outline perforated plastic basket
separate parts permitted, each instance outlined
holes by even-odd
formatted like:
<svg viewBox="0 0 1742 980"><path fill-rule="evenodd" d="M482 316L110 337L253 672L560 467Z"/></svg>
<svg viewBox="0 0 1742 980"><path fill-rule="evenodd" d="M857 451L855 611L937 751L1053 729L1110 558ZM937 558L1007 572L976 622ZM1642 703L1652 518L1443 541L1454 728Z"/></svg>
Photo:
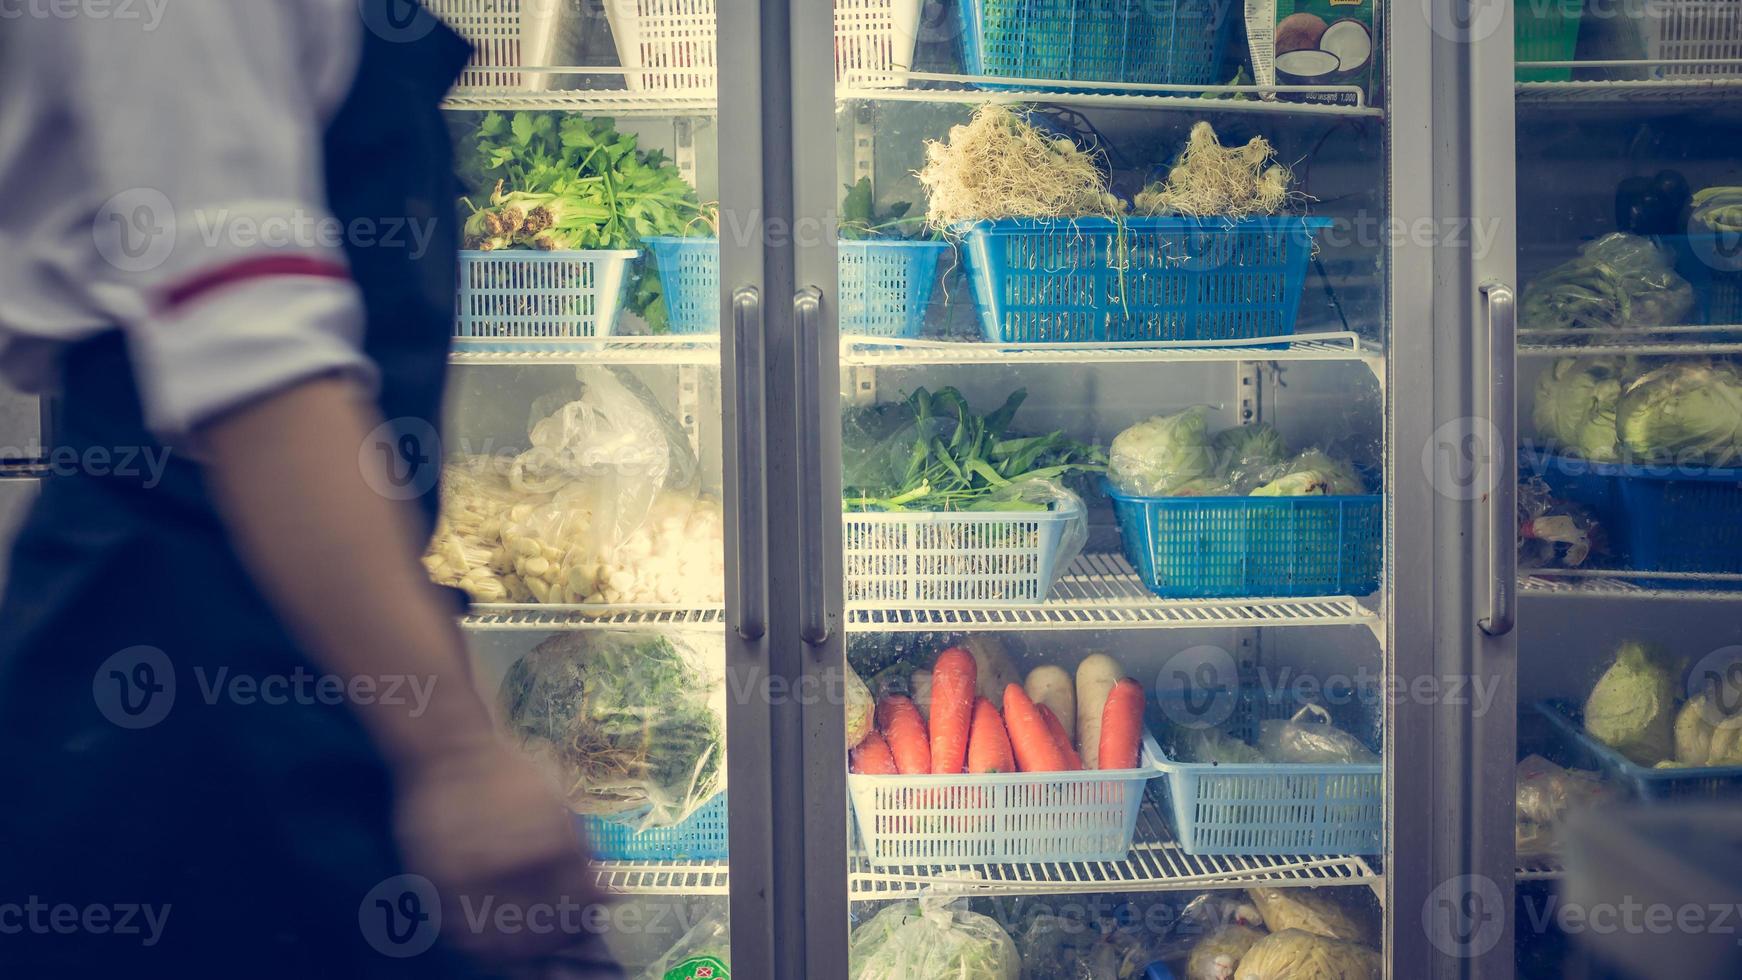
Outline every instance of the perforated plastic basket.
<svg viewBox="0 0 1742 980"><path fill-rule="evenodd" d="M839 246L839 328L842 333L907 338L920 336L935 282L938 261L949 246L935 242L881 241L840 241ZM657 237L645 239L658 263L673 333L717 333L719 329L719 240L708 238Z"/></svg>
<svg viewBox="0 0 1742 980"><path fill-rule="evenodd" d="M510 351L559 349L576 341L609 336L615 327L629 281L628 266L640 253L630 250L551 252L507 250L460 252L455 337L461 345L474 350Z"/></svg>
<svg viewBox="0 0 1742 980"><path fill-rule="evenodd" d="M1599 464L1542 453L1523 454L1524 473L1541 475L1557 495L1587 507L1609 530L1609 538L1625 567L1641 572L1742 574L1742 470L1658 465ZM1660 584L1673 588L1676 580L1666 580Z"/></svg>
<svg viewBox="0 0 1742 980"><path fill-rule="evenodd" d="M1722 64L1716 60L1742 59L1742 0L1645 0L1644 8L1637 22L1648 60L1686 62L1653 70L1667 77L1704 76L1732 76L1742 74L1742 63ZM1705 63L1700 59L1715 59Z"/></svg>
<svg viewBox="0 0 1742 980"><path fill-rule="evenodd" d="M1328 219L1287 216L1238 219L1177 217L1049 221L1018 219L963 224L966 264L986 340L1005 343L1242 340L1293 335L1316 232L1332 224Z"/></svg>
<svg viewBox="0 0 1742 980"><path fill-rule="evenodd" d="M1574 59L1585 0L1520 0L1515 6L1515 62L1570 61ZM1571 68L1517 69L1517 81L1570 81Z"/></svg>
<svg viewBox="0 0 1742 980"><path fill-rule="evenodd" d="M1677 269L1695 289L1704 323L1721 325L1742 323L1742 234L1731 232L1697 231L1686 235L1667 236L1678 257ZM1723 342L1740 339L1734 335L1712 338Z"/></svg>
<svg viewBox="0 0 1742 980"><path fill-rule="evenodd" d="M1377 590L1382 560L1383 499L1381 495L1273 497L1191 497L1151 498L1126 495L1103 483L1114 504L1125 554L1147 587L1159 596L1170 598L1286 597L1341 595L1366 596Z"/></svg>
<svg viewBox="0 0 1742 980"><path fill-rule="evenodd" d="M1321 765L1253 763L1187 763L1170 760L1163 750L1156 767L1165 775L1168 820L1183 850L1192 855L1276 855L1381 854L1384 816L1383 764ZM1223 703L1205 697L1205 692L1157 692L1164 715L1176 719L1192 717L1253 745L1262 721L1292 718L1302 703L1289 693L1244 689L1220 692ZM1319 699L1338 728L1353 735L1377 753L1378 712L1376 699L1343 691L1340 696ZM1223 719L1207 712L1186 711L1181 707L1188 696L1228 712Z"/></svg>
<svg viewBox="0 0 1742 980"><path fill-rule="evenodd" d="M1137 769L973 775L847 775L848 787L862 844L872 866L920 864L960 865L1122 860L1130 850L1146 783L1155 776L1159 750L1152 737L1144 736L1143 764Z"/></svg>
<svg viewBox="0 0 1742 980"><path fill-rule="evenodd" d="M1039 512L849 513L843 515L846 601L860 603L1030 604L1044 601L1059 570L1060 547L1069 524L1081 519L1080 505Z"/></svg>
<svg viewBox="0 0 1742 980"><path fill-rule="evenodd" d="M456 85L461 89L509 88L545 92L559 76L541 72L524 72L501 70L523 66L552 67L568 65L576 58L582 38L584 16L581 6L561 0L424 0L424 6L476 47L472 60Z"/></svg>
<svg viewBox="0 0 1742 980"><path fill-rule="evenodd" d="M1209 86L1227 81L1221 74L1223 52L1231 31L1242 21L1238 4L1229 0L960 0L963 62L967 74L1021 79Z"/></svg>
<svg viewBox="0 0 1742 980"><path fill-rule="evenodd" d="M715 0L604 0L628 88L636 91L687 92L713 92L717 82ZM835 0L837 82L843 80L848 72L891 72L911 69L923 0Z"/></svg>
<svg viewBox="0 0 1742 980"><path fill-rule="evenodd" d="M728 858L728 807L726 793L720 793L686 819L673 827L636 831L627 824L604 818L588 817L581 820L590 846L597 859L619 861L699 861L722 860Z"/></svg>
<svg viewBox="0 0 1742 980"><path fill-rule="evenodd" d="M1536 703L1536 709L1546 720L1557 739L1575 748L1582 764L1594 766L1627 788L1635 796L1642 801L1742 799L1742 767L1712 767L1657 769L1638 765L1584 731L1579 708L1567 701L1552 699Z"/></svg>

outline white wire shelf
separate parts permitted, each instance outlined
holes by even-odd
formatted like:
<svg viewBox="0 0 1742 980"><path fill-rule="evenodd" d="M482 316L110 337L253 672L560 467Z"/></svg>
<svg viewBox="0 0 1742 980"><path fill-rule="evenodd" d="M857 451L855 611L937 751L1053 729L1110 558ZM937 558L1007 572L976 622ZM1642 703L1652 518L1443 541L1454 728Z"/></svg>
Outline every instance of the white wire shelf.
<svg viewBox="0 0 1742 980"><path fill-rule="evenodd" d="M598 887L605 892L618 895L658 895L723 896L729 894L729 864L724 862L640 862L596 861L591 864Z"/></svg>
<svg viewBox="0 0 1742 980"><path fill-rule="evenodd" d="M879 367L917 365L1149 363L1161 362L1308 361L1360 360L1374 366L1384 360L1379 348L1348 331L1297 335L1263 340L1129 343L1064 343L1018 344L909 340L869 337L842 337L848 346L842 360L850 366Z"/></svg>
<svg viewBox="0 0 1742 980"><path fill-rule="evenodd" d="M1527 572L1520 578L1520 590L1522 595L1593 599L1701 602L1742 602L1742 575L1655 572L1647 573L1611 570L1573 569L1540 569ZM1635 582L1636 577L1651 580L1655 584L1648 586ZM1667 582L1674 587L1659 587L1656 582Z"/></svg>
<svg viewBox="0 0 1742 980"><path fill-rule="evenodd" d="M1218 112L1252 112L1297 115L1383 117L1384 110L1367 104L1362 88L1351 85L1297 86L1218 85L1198 86L1069 81L922 72L852 73L837 89L837 101L884 101L1023 104L1038 103L1091 107ZM1279 94L1336 98L1340 103L1278 101L1270 97Z"/></svg>
<svg viewBox="0 0 1742 980"><path fill-rule="evenodd" d="M650 605L630 606L601 604L474 604L469 613L460 619L462 627L475 630L518 630L549 631L638 627L720 629L724 627L723 606Z"/></svg>
<svg viewBox="0 0 1742 980"><path fill-rule="evenodd" d="M968 895L1045 895L1183 890L1255 886L1282 887L1372 885L1383 878L1366 859L1356 856L1304 857L1241 856L1195 857L1181 851L1152 802L1146 799L1139 814L1134 847L1124 860L1100 862L1026 863L969 867L905 866L874 868L857 848L850 860L849 888L851 900L864 901L897 898L925 892Z"/></svg>
<svg viewBox="0 0 1742 980"><path fill-rule="evenodd" d="M1114 554L1080 555L1056 584L1047 602L1021 606L931 606L848 604L847 628L862 632L915 632L973 630L1072 630L1361 625L1376 628L1378 615L1350 596L1259 599L1161 599L1149 592L1125 558Z"/></svg>
<svg viewBox="0 0 1742 980"><path fill-rule="evenodd" d="M503 342L457 340L450 355L451 364L466 366L513 366L563 364L682 365L719 366L721 351L718 336L681 337L667 334L663 336L625 336L575 342L561 350L490 351L473 349L480 344L498 344Z"/></svg>
<svg viewBox="0 0 1742 980"><path fill-rule="evenodd" d="M633 91L624 87L624 71L619 67L511 67L502 70L522 75L548 75L556 89L536 92L527 88L456 88L443 103L443 108L464 111L522 111L551 110L577 112L598 116L643 117L711 116L717 111L717 95L713 90ZM575 78L603 78L606 86L575 89L562 87Z"/></svg>
<svg viewBox="0 0 1742 980"><path fill-rule="evenodd" d="M1518 354L1522 357L1573 357L1614 355L1661 356L1710 356L1742 353L1742 324L1721 324L1717 325L1691 325L1594 331L1574 328L1542 330L1519 330Z"/></svg>
<svg viewBox="0 0 1742 980"><path fill-rule="evenodd" d="M1564 875L1564 869L1558 857L1551 855L1543 855L1519 859L1515 874L1516 880L1522 882L1560 880Z"/></svg>
<svg viewBox="0 0 1742 980"><path fill-rule="evenodd" d="M1659 77L1655 78L1553 81L1525 81L1516 83L1516 99L1522 105L1609 105L1614 103L1707 105L1742 99L1742 75L1725 77ZM1650 74L1675 64L1671 62L1628 61L1519 63L1519 68L1569 68L1583 73L1610 72L1629 74ZM1711 62L1696 62L1705 66Z"/></svg>

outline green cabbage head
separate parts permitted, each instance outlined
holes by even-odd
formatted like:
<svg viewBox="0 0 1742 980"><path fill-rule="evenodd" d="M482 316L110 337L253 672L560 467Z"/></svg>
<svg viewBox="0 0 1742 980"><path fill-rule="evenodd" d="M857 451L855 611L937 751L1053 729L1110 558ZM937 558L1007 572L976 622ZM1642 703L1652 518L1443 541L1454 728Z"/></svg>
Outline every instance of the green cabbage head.
<svg viewBox="0 0 1742 980"><path fill-rule="evenodd" d="M1618 459L1617 438L1617 408L1622 389L1621 362L1607 358L1562 358L1539 376L1535 389L1534 424L1538 436L1564 450L1593 461L1611 462Z"/></svg>
<svg viewBox="0 0 1742 980"><path fill-rule="evenodd" d="M1125 429L1114 438L1109 450L1109 477L1114 486L1124 493L1149 497L1173 496L1184 486L1213 475L1214 465L1204 409L1193 408L1171 416L1156 416Z"/></svg>
<svg viewBox="0 0 1742 980"><path fill-rule="evenodd" d="M1625 388L1618 403L1617 420L1621 446L1632 458L1653 461L1670 461L1724 467L1742 461L1742 380L1729 364L1690 362L1666 365L1640 377Z"/></svg>
<svg viewBox="0 0 1742 980"><path fill-rule="evenodd" d="M1637 641L1624 641L1588 697L1584 707L1584 724L1588 734L1639 764L1648 767L1673 755L1677 672L1662 653Z"/></svg>

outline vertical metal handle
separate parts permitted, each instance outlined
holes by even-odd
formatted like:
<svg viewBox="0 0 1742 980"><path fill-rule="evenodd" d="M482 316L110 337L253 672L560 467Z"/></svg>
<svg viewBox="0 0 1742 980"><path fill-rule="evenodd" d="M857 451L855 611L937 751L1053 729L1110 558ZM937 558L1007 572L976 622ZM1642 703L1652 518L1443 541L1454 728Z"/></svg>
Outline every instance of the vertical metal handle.
<svg viewBox="0 0 1742 980"><path fill-rule="evenodd" d="M1504 283L1491 281L1481 284L1488 366L1489 414L1496 440L1490 460L1495 479L1487 500L1488 562L1488 588L1485 615L1477 621L1484 633L1494 637L1506 636L1515 627L1518 557L1516 346L1516 309L1513 289Z"/></svg>
<svg viewBox="0 0 1742 980"><path fill-rule="evenodd" d="M735 447L741 494L738 510L738 560L736 564L736 599L729 622L738 635L749 642L765 636L768 613L767 550L765 527L766 485L764 330L760 292L755 286L743 286L734 291L732 304L737 404Z"/></svg>
<svg viewBox="0 0 1742 980"><path fill-rule="evenodd" d="M795 354L798 396L796 438L800 474L820 473L822 462L822 433L816 421L822 416L818 399L819 380L824 368L818 361L817 335L819 331L823 294L816 286L807 286L795 295ZM822 529L824 501L819 493L800 493L799 520L801 565L798 581L801 637L809 646L820 647L830 639L831 631L821 578L826 568L826 543Z"/></svg>

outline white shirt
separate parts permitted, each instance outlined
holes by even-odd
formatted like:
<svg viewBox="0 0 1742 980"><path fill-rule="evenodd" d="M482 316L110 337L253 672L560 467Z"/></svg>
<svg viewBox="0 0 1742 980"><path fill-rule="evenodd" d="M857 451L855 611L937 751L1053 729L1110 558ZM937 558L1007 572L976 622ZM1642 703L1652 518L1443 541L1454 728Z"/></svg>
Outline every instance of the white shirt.
<svg viewBox="0 0 1742 980"><path fill-rule="evenodd" d="M0 211L0 372L29 392L53 389L58 355L65 345L117 325L124 331L149 426L172 438L232 407L317 374L348 370L372 382L375 370L361 350L364 310L325 202L323 132L348 92L356 72L362 30L355 0L139 0L101 6L19 3L0 25Z"/></svg>

